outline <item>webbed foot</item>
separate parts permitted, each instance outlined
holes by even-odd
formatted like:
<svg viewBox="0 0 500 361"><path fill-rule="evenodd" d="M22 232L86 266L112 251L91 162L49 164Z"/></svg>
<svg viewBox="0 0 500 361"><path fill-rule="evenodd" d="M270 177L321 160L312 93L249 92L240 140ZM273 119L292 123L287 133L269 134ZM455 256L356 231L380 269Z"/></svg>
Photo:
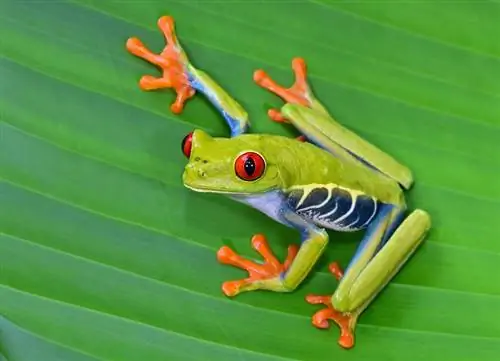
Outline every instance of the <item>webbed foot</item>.
<svg viewBox="0 0 500 361"><path fill-rule="evenodd" d="M262 264L255 263L240 256L227 246L221 247L217 253L217 258L220 263L237 267L245 270L249 273L249 277L241 280L223 282L222 289L225 295L229 297L234 296L242 292L260 289L265 289L280 292L286 291L283 287L281 279L281 275L288 269L298 252L298 248L295 244L288 247L288 254L284 263L282 264L277 260L269 246L264 235L258 234L253 236L251 241L252 247L263 257L265 262Z"/></svg>
<svg viewBox="0 0 500 361"><path fill-rule="evenodd" d="M293 104L299 104L308 107L312 106L314 100L306 78L307 71L304 59L297 57L292 60L292 66L295 76L295 82L291 87L285 88L277 84L264 70L260 69L254 72L254 81L263 88L277 95L287 102ZM268 116L273 120L277 122L287 122L287 119L276 109L270 109L268 112Z"/></svg>
<svg viewBox="0 0 500 361"><path fill-rule="evenodd" d="M340 336L338 340L339 345L346 349L354 347L354 330L357 320L357 314L343 313L336 310L333 306L331 300L331 295L324 296L314 295L311 294L306 296L306 301L311 304L321 304L327 307L316 312L312 317L312 323L316 328L326 329L330 326L328 320L331 320L339 326L340 330ZM337 263L332 263L329 267L330 272L334 275L337 280L341 279L343 275L343 272Z"/></svg>
<svg viewBox="0 0 500 361"><path fill-rule="evenodd" d="M133 37L128 39L126 43L126 48L130 53L147 61L157 66L162 69L163 75L158 78L148 75L143 76L139 82L140 88L144 90L155 90L163 88L173 88L177 94L176 100L171 105L171 111L176 114L181 113L187 100L195 95L195 89L191 87L189 80L187 69L189 62L185 53L177 40L173 18L169 16L163 16L158 21L158 26L163 33L167 44L160 54L155 54L145 47L145 45L137 38Z"/></svg>

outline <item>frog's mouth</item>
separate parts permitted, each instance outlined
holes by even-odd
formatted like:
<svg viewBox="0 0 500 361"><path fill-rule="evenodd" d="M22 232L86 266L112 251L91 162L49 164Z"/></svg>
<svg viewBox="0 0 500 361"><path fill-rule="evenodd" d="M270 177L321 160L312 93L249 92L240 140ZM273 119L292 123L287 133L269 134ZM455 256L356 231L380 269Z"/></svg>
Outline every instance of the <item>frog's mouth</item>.
<svg viewBox="0 0 500 361"><path fill-rule="evenodd" d="M232 184L231 181L224 182L224 179L219 179L212 181L204 179L194 176L190 170L186 170L183 175L183 185L192 191L200 193L210 193L227 195L232 196L246 196L269 192L276 189L276 187L262 187L260 190L259 187L250 186L247 191L246 187L242 187ZM275 182L271 182L271 184L275 184Z"/></svg>
<svg viewBox="0 0 500 361"><path fill-rule="evenodd" d="M217 182L213 182L202 179L192 175L195 173L187 168L183 174L183 185L192 191L200 193L213 193L220 194L235 195L239 194L243 195L248 193L231 189L227 189L223 182L219 181Z"/></svg>
<svg viewBox="0 0 500 361"><path fill-rule="evenodd" d="M209 193L225 195L232 196L249 196L254 195L260 193L266 193L272 191L276 189L276 187L264 189L256 191L249 192L237 190L232 190L217 188L219 189L214 189L210 187L201 185L193 185L188 182L184 182L184 186L192 191L200 193Z"/></svg>
<svg viewBox="0 0 500 361"><path fill-rule="evenodd" d="M250 195L251 193L246 192L234 191L224 190L218 189L216 190L209 187L199 186L200 185L195 186L188 183L189 182L184 182L184 186L192 191L200 193L214 193L218 194L237 195Z"/></svg>

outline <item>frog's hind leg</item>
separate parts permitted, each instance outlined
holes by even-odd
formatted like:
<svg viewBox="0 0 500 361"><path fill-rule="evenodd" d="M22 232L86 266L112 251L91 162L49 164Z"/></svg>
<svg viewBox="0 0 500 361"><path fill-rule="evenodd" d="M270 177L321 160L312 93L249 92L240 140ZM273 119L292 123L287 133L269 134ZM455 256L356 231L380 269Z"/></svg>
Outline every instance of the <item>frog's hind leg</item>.
<svg viewBox="0 0 500 361"><path fill-rule="evenodd" d="M299 57L292 58L292 68L295 76L295 80L292 86L288 88L285 88L277 84L263 69L259 69L254 72L254 79L255 83L265 89L266 89L282 98L285 102L292 104L297 104L305 107L309 107L317 111L327 114L326 110L316 99L307 81L307 67L304 59ZM277 122L289 122L290 120L283 113L276 109L270 109L268 112L268 116L273 120Z"/></svg>
<svg viewBox="0 0 500 361"><path fill-rule="evenodd" d="M254 72L254 80L257 84L282 98L286 103L280 110L272 109L268 112L269 117L276 121L290 123L309 141L347 162L354 163L382 173L396 181L407 189L412 185L413 179L410 170L387 154L337 122L315 96L307 82L306 64L302 58L293 58L292 65L295 75L295 83L288 89L278 85L262 68Z"/></svg>
<svg viewBox="0 0 500 361"><path fill-rule="evenodd" d="M345 272L341 273L336 265L330 268L340 282L333 296L325 296L309 295L306 299L309 303L316 304L321 303L328 307L317 312L313 317L313 324L319 328L327 328L329 319L337 323L342 331L338 342L342 347L349 348L354 345L354 332L358 317L403 266L424 240L431 224L429 215L421 210L416 210L404 219L403 215L404 209L390 205L384 205L377 217L367 230L364 238Z"/></svg>
<svg viewBox="0 0 500 361"><path fill-rule="evenodd" d="M248 115L241 105L228 94L208 75L191 64L175 33L174 20L171 16L163 16L158 21L158 26L163 33L167 44L160 54L152 53L138 38L132 37L127 40L126 47L130 53L147 61L159 67L163 72L162 76L157 78L149 75L143 76L138 83L142 90L155 90L163 88L173 88L178 95L170 108L173 113L180 114L183 110L186 102L195 95L196 91L202 92L221 114L227 123L233 136L246 132L249 126Z"/></svg>
<svg viewBox="0 0 500 361"><path fill-rule="evenodd" d="M259 86L272 92L279 96L287 102L294 104L299 104L308 107L316 103L316 107L319 110L325 111L323 107L318 103L317 103L311 90L307 82L307 71L304 59L297 57L292 60L292 66L295 76L294 84L290 88L285 88L279 85L263 70L259 69L254 72L254 80ZM277 122L288 123L289 121L278 109L269 109L268 114L269 118ZM302 134L295 139L304 142L308 140L306 136Z"/></svg>

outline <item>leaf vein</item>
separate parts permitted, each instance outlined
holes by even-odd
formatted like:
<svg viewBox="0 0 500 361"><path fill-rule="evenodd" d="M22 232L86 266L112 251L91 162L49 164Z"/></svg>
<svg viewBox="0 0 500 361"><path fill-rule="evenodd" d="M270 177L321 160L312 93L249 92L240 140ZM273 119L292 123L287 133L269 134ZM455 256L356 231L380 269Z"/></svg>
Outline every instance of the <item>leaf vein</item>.
<svg viewBox="0 0 500 361"><path fill-rule="evenodd" d="M335 11L347 14L353 17L358 18L367 22L373 23L404 33L408 34L430 41L444 45L453 48L477 55L488 57L496 60L500 60L500 57L495 54L491 54L480 50L461 45L429 35L426 35L410 29L401 27L401 26L378 20L346 9L334 8L321 1L313 0L305 0L318 6L328 9L330 11Z"/></svg>
<svg viewBox="0 0 500 361"><path fill-rule="evenodd" d="M347 83L336 82L328 78L311 73L309 78L315 78L334 85L336 84L348 88L354 89L380 98L387 99L411 106L418 109L423 109L438 114L455 117L468 121L474 124L478 124L496 129L500 128L500 125L490 123L490 122L483 119L473 118L459 114L419 104L390 95L375 92L369 89L359 86ZM115 14L111 14L90 4L84 4L74 0L69 0L80 6L85 7L104 14L109 17L118 19L135 26L143 28L152 32L154 31L152 26L137 23L131 20ZM242 54L216 46L203 43L195 39L183 36L184 38L200 46L216 50L221 52L256 61L262 62L262 59L251 56L250 53ZM268 61L263 62L263 63L280 70L289 71L288 67L279 64L275 64Z"/></svg>

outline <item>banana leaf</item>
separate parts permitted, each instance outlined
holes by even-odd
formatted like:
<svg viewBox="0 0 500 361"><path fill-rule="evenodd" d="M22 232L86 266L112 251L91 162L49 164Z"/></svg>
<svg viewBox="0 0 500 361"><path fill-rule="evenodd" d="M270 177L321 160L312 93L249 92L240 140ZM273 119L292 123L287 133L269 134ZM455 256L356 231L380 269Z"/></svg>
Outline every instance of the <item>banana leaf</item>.
<svg viewBox="0 0 500 361"><path fill-rule="evenodd" d="M500 354L500 281L496 280L500 262L500 146L500 3L492 1L447 2L269 1L135 1L83 0L51 2L4 0L0 3L0 179L0 361L60 361L314 360L496 360ZM125 51L126 38L136 36L157 53L165 46L155 21L164 14L174 17L179 38L194 65L208 73L245 107L252 120L252 132L298 136L289 126L270 121L265 112L283 101L255 85L251 74L261 67L281 84L292 84L291 59L297 55L306 59L311 86L338 121L413 169L416 185L406 194L410 209L422 208L431 214L433 225L427 241L360 317L354 349L344 350L337 345L338 327L320 331L311 325L311 315L319 309L303 300L308 293L331 294L338 283L326 268L332 260L346 266L363 234L330 232L331 242L324 256L301 287L291 294L249 292L230 299L221 294L223 281L245 277L244 271L216 263L216 251L227 244L246 257L259 259L250 246L251 235L264 232L281 260L289 244L299 240L296 232L276 223L259 212L218 195L193 193L182 186L181 174L186 161L179 147L184 136L197 127L220 137L230 133L220 115L200 94L189 100L183 113L176 115L169 108L175 97L173 90L143 92L136 83L143 74L158 75L158 69Z"/></svg>

